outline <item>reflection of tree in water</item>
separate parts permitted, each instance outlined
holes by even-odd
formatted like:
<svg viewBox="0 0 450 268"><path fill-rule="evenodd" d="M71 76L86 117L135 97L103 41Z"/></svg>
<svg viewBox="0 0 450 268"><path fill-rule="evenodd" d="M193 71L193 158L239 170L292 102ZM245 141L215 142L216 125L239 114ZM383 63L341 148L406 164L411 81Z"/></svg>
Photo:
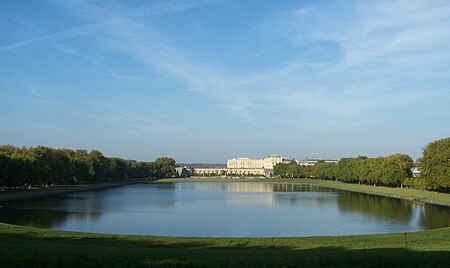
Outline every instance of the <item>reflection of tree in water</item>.
<svg viewBox="0 0 450 268"><path fill-rule="evenodd" d="M28 200L21 200L4 203L0 209L0 222L29 226L45 228L56 228L70 222L80 223L85 222L94 222L99 221L104 213L128 211L130 207L134 209L151 206L161 209L173 206L174 184L151 186L134 185L91 191L77 192L72 194L51 196ZM142 187L148 187L147 191L142 191Z"/></svg>
<svg viewBox="0 0 450 268"><path fill-rule="evenodd" d="M336 202L336 196L324 195L319 195L303 196L296 194L291 194L289 195L274 195L273 197L273 201L277 204L288 204L292 205L305 204L314 204L318 206L324 206L328 205L333 204Z"/></svg>
<svg viewBox="0 0 450 268"><path fill-rule="evenodd" d="M336 190L329 188L311 185L293 184L269 184L272 185L273 192L336 192Z"/></svg>
<svg viewBox="0 0 450 268"><path fill-rule="evenodd" d="M341 212L351 213L356 212L363 213L370 217L381 219L395 220L404 223L408 223L411 219L413 215L413 203L409 201L365 194L343 191L341 191L337 198L338 207Z"/></svg>
<svg viewBox="0 0 450 268"><path fill-rule="evenodd" d="M430 229L441 228L450 226L450 208L436 205L424 204L420 212L419 224L425 229Z"/></svg>
<svg viewBox="0 0 450 268"><path fill-rule="evenodd" d="M0 222L43 228L54 228L63 224L72 219L79 222L82 221L99 221L102 215L101 210L101 203L96 200L89 200L89 198L80 198L74 194L73 198L69 195L63 195L59 196L51 196L28 200L19 200L5 203L0 210ZM75 208L78 203L79 207Z"/></svg>
<svg viewBox="0 0 450 268"><path fill-rule="evenodd" d="M19 225L36 227L43 228L51 228L63 224L72 217L74 217L78 220L86 220L95 221L101 219L101 213L95 212L75 212L59 211L44 209L0 209L0 222L15 224Z"/></svg>
<svg viewBox="0 0 450 268"><path fill-rule="evenodd" d="M334 189L311 185L291 184L273 184L273 192L279 192L294 193L292 194L280 194L274 195L273 199L277 204L288 203L293 205L299 203L303 203L307 204L312 202L317 205L328 205L336 202L336 190ZM294 194L299 192L305 193L307 194Z"/></svg>

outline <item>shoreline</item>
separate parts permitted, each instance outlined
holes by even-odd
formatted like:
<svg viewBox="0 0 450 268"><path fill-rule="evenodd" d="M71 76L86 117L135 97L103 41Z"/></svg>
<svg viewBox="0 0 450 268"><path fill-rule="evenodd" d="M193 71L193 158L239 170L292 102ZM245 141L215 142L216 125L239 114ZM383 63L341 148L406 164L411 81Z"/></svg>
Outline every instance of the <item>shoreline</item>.
<svg viewBox="0 0 450 268"><path fill-rule="evenodd" d="M21 200L38 198L48 196L58 195L62 194L66 194L85 191L102 189L121 186L135 184L154 182L156 180L138 180L134 181L112 182L108 182L88 184L68 185L64 185L52 186L47 188L31 189L20 190L7 192L0 192L0 204L4 202L14 201Z"/></svg>
<svg viewBox="0 0 450 268"><path fill-rule="evenodd" d="M450 208L450 194L415 189L403 188L391 188L382 186L378 186L355 184L346 183L338 181L310 179L289 179L285 178L279 179L271 179L235 178L224 178L212 177L208 178L196 177L185 179L161 179L156 182L235 182L248 182L271 183L279 183L300 184L318 186L335 189L384 197L406 200L414 202L423 203L442 206Z"/></svg>

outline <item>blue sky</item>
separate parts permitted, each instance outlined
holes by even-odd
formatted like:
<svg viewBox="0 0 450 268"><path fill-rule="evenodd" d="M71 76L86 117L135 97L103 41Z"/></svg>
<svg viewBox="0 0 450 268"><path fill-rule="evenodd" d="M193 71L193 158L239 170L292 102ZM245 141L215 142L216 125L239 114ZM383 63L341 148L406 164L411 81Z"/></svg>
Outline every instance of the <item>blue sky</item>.
<svg viewBox="0 0 450 268"><path fill-rule="evenodd" d="M410 154L414 159L421 156L422 147L431 141L450 136L450 1L221 1L208 0L188 1L5 1L0 3L0 143L21 146L42 145L59 148L73 148L98 149L106 155L149 161L159 156L172 156L179 162L225 162L227 158L241 156L260 158L272 153L299 159L312 156L312 152L325 152L329 158L365 155L372 157L383 156L398 152Z"/></svg>

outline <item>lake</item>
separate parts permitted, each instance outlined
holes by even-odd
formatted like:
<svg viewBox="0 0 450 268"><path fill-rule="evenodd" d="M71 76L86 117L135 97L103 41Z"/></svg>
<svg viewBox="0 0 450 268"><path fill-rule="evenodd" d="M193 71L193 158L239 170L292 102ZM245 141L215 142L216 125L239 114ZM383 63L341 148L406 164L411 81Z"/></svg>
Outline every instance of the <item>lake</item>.
<svg viewBox="0 0 450 268"><path fill-rule="evenodd" d="M211 183L200 182L136 184L99 190L4 203L0 210L0 222L60 230L120 234L197 237L285 237L371 234L414 231L450 226L450 208L401 200L312 186L293 184L285 184L222 182Z"/></svg>

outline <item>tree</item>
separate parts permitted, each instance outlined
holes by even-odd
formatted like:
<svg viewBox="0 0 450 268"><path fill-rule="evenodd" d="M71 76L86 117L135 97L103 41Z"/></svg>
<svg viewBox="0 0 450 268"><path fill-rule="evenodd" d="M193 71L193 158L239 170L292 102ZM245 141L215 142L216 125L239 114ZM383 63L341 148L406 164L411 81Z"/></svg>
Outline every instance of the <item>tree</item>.
<svg viewBox="0 0 450 268"><path fill-rule="evenodd" d="M159 158L154 162L145 162L131 161L118 158L106 158L100 151L94 150L89 153L85 150L55 149L42 146L28 148L24 147L19 148L8 145L0 146L0 187L11 187L33 185L41 186L51 184L65 184L71 181L101 181L106 179L121 180L125 180L135 178L144 178L169 177L175 174L175 160L171 158Z"/></svg>
<svg viewBox="0 0 450 268"><path fill-rule="evenodd" d="M275 176L286 177L287 171L287 164L279 163L278 163L274 165L273 170Z"/></svg>
<svg viewBox="0 0 450 268"><path fill-rule="evenodd" d="M118 180L125 179L127 176L127 164L125 160L118 158L110 158L108 159L109 163L109 167L107 175L108 178L116 179Z"/></svg>
<svg viewBox="0 0 450 268"><path fill-rule="evenodd" d="M427 145L423 150L423 156L420 160L420 165L421 175L427 182L428 186L433 189L449 191L450 189L450 137L435 141Z"/></svg>
<svg viewBox="0 0 450 268"><path fill-rule="evenodd" d="M155 172L156 177L158 178L171 177L175 175L176 174L175 165L175 160L171 158L165 157L159 157L161 158L157 158L154 162Z"/></svg>
<svg viewBox="0 0 450 268"><path fill-rule="evenodd" d="M108 162L107 158L104 157L102 153L96 150L92 150L89 154L90 166L89 172L92 177L93 180L98 181L105 179L106 175L108 171Z"/></svg>

